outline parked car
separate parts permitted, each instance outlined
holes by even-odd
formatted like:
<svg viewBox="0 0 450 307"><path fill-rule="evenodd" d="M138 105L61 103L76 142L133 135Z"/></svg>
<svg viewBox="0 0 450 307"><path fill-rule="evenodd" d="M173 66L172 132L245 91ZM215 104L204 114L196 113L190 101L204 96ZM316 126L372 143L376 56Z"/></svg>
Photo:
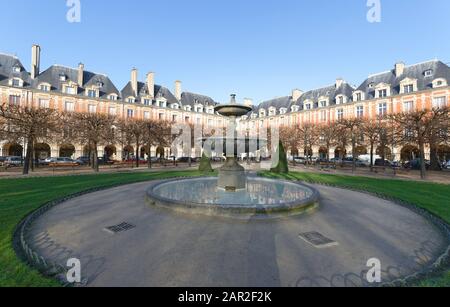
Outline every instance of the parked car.
<svg viewBox="0 0 450 307"><path fill-rule="evenodd" d="M91 159L87 156L83 156L79 157L75 160L81 164L79 165L85 165L89 164Z"/></svg>
<svg viewBox="0 0 450 307"><path fill-rule="evenodd" d="M294 159L292 159L296 162L294 163L301 164L305 164L307 163L307 159L303 157L294 157Z"/></svg>
<svg viewBox="0 0 450 307"><path fill-rule="evenodd" d="M11 157L6 157L5 161L3 163L4 166L11 167L15 167L22 166L23 164L23 158L18 156L9 156Z"/></svg>
<svg viewBox="0 0 450 307"><path fill-rule="evenodd" d="M444 164L444 168L446 169L450 169L450 160L448 161Z"/></svg>
<svg viewBox="0 0 450 307"><path fill-rule="evenodd" d="M391 162L387 160L380 159L376 159L374 163L375 166L380 167L391 167L393 166Z"/></svg>
<svg viewBox="0 0 450 307"><path fill-rule="evenodd" d="M50 166L67 165L77 166L80 165L79 163L74 160L70 158L58 158L49 164Z"/></svg>
<svg viewBox="0 0 450 307"><path fill-rule="evenodd" d="M421 159L414 159L414 160L406 162L404 165L404 168L409 169L416 170L420 170L422 165L422 163ZM425 164L427 171L431 166L431 165L430 161L426 160L425 159Z"/></svg>
<svg viewBox="0 0 450 307"><path fill-rule="evenodd" d="M191 159L191 163L194 163L195 162L193 158L185 157L181 157L177 159L177 162L182 163L189 163L189 159Z"/></svg>
<svg viewBox="0 0 450 307"><path fill-rule="evenodd" d="M331 160L330 158L330 163L340 164L343 163L343 160L339 158L332 158Z"/></svg>
<svg viewBox="0 0 450 307"><path fill-rule="evenodd" d="M7 157L2 157L4 156L0 157L0 166L3 166L5 161L6 161Z"/></svg>

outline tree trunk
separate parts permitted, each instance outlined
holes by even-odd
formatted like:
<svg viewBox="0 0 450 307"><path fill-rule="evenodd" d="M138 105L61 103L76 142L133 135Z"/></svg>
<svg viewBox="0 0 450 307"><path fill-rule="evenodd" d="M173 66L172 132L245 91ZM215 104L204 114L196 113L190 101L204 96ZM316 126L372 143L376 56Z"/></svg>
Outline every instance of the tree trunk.
<svg viewBox="0 0 450 307"><path fill-rule="evenodd" d="M442 170L442 166L438 156L438 150L435 146L431 146L433 147L430 147L430 161L431 165L430 169L433 170L438 171Z"/></svg>
<svg viewBox="0 0 450 307"><path fill-rule="evenodd" d="M92 149L93 157L93 168L95 172L99 172L98 154L97 147L97 143L95 142L94 141L93 146L94 148Z"/></svg>
<svg viewBox="0 0 450 307"><path fill-rule="evenodd" d="M371 142L370 149L370 167L371 171L373 171L374 161L374 144L375 143Z"/></svg>
<svg viewBox="0 0 450 307"><path fill-rule="evenodd" d="M32 150L33 146L32 145L33 141L32 138L29 138L27 142L27 146L26 155L23 168L23 175L27 175L29 174L30 166L30 162L32 158Z"/></svg>
<svg viewBox="0 0 450 307"><path fill-rule="evenodd" d="M356 171L356 146L355 141L352 141L352 154L353 158L352 163L352 173L355 173Z"/></svg>
<svg viewBox="0 0 450 307"><path fill-rule="evenodd" d="M147 146L148 160L148 169L152 169L152 163L151 150L151 146L149 145Z"/></svg>
<svg viewBox="0 0 450 307"><path fill-rule="evenodd" d="M423 141L419 142L420 152L420 160L421 164L420 169L421 175L421 179L424 180L426 179L426 170L425 153L425 146Z"/></svg>
<svg viewBox="0 0 450 307"><path fill-rule="evenodd" d="M136 144L136 163L135 161L136 168L139 168L140 160L139 144L139 142L137 139Z"/></svg>

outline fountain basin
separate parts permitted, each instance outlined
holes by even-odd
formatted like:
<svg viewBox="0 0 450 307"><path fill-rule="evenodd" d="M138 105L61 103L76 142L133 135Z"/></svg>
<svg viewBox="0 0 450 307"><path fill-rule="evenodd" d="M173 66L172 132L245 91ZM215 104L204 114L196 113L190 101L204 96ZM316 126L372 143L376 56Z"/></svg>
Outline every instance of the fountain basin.
<svg viewBox="0 0 450 307"><path fill-rule="evenodd" d="M147 192L147 200L152 205L184 213L239 218L276 218L302 214L318 207L319 193L314 189L304 185L287 181L275 180L263 178L251 177L247 178L245 189L232 192L218 188L218 178L208 177L201 178L174 180L165 181L153 184Z"/></svg>

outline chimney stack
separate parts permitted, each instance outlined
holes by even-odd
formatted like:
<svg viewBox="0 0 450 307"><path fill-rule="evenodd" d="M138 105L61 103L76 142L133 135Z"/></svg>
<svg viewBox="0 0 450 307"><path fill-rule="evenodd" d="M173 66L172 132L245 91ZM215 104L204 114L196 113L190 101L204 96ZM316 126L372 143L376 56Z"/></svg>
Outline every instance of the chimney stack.
<svg viewBox="0 0 450 307"><path fill-rule="evenodd" d="M296 102L303 94L303 91L302 91L298 89L294 89L292 92L292 100Z"/></svg>
<svg viewBox="0 0 450 307"><path fill-rule="evenodd" d="M40 71L40 58L41 48L40 46L35 44L35 45L32 46L32 50L31 69L31 78L34 79L39 75Z"/></svg>
<svg viewBox="0 0 450 307"><path fill-rule="evenodd" d="M79 87L83 87L84 79L84 65L83 63L79 63L78 68L78 77L77 82Z"/></svg>
<svg viewBox="0 0 450 307"><path fill-rule="evenodd" d="M178 101L182 100L181 99L182 89L182 82L180 81L175 81L175 96Z"/></svg>
<svg viewBox="0 0 450 307"><path fill-rule="evenodd" d="M405 67L405 64L403 62L399 62L395 64L395 73L396 77L400 77L399 76L403 75Z"/></svg>
<svg viewBox="0 0 450 307"><path fill-rule="evenodd" d="M147 75L147 82L148 92L150 96L154 98L155 95L154 90L155 85L154 78L155 74L153 72L149 72Z"/></svg>
<svg viewBox="0 0 450 307"><path fill-rule="evenodd" d="M336 81L336 85L335 83L336 89L337 89L341 87L344 83L344 80L341 78L337 78Z"/></svg>
<svg viewBox="0 0 450 307"><path fill-rule="evenodd" d="M136 97L138 94L138 70L135 68L133 68L131 72L131 85L133 93Z"/></svg>

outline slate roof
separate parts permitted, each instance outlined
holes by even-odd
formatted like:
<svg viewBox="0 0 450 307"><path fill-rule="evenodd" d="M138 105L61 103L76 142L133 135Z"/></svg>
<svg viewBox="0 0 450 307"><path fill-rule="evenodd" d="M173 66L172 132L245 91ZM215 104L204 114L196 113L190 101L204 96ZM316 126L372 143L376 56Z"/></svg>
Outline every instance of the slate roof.
<svg viewBox="0 0 450 307"><path fill-rule="evenodd" d="M286 96L277 98L265 101L260 104L257 106L255 106L253 110L248 116L253 116L251 115L255 114L259 115L259 112L263 109L267 111L272 107L275 107L277 111L277 115L279 114L281 109L283 108L287 109L287 112L290 112L291 106L293 102L292 97L293 96Z"/></svg>
<svg viewBox="0 0 450 307"><path fill-rule="evenodd" d="M142 97L148 95L148 88L146 83L142 82L138 82L138 93L137 98L136 96L132 90L131 82L128 82L127 84L122 91L122 98L125 99L131 96L135 97L139 100ZM170 105L179 103L175 96L172 93L168 88L159 85L155 85L154 90L155 98L162 97L166 99L168 104Z"/></svg>
<svg viewBox="0 0 450 307"><path fill-rule="evenodd" d="M370 76L359 86L357 90L360 90L365 93L366 99L373 99L375 96L375 86L380 83L386 83L391 85L391 95L398 95L400 92L400 82L406 78L417 79L418 92L432 88L432 81L439 78L443 78L450 82L450 67L438 60L434 60L405 67L404 73L400 76L397 77L394 70ZM432 70L433 73L431 77L426 77L424 73L428 70ZM369 87L370 83L374 85L374 87Z"/></svg>
<svg viewBox="0 0 450 307"><path fill-rule="evenodd" d="M217 102L216 102L210 97L203 95L193 93L189 92L183 92L181 96L181 105L184 106L191 106L192 108L197 104L201 104L206 107L219 105L218 104Z"/></svg>
<svg viewBox="0 0 450 307"><path fill-rule="evenodd" d="M22 79L24 82L24 87L28 87L31 83L31 79L29 74L24 67L20 61L16 56L4 54L0 54L0 85L8 85L9 79L16 77ZM15 67L20 67L20 72L16 72L12 69Z"/></svg>
<svg viewBox="0 0 450 307"><path fill-rule="evenodd" d="M313 108L318 108L319 103L319 99L324 97L329 99L329 105L336 105L336 97L341 94L351 99L354 89L353 87L348 84L349 83L344 82L339 88L336 88L336 85L332 85L309 91L304 93L294 105L298 105L300 108L300 110L303 110L303 107L306 100L311 100L313 103Z"/></svg>
<svg viewBox="0 0 450 307"><path fill-rule="evenodd" d="M42 83L50 83L52 91L62 91L62 84L71 81L77 83L78 81L78 69L66 67L58 65L54 65L39 74L34 83L34 87L36 87ZM120 92L118 91L116 87L113 83L106 75L94 73L89 71L85 70L83 76L83 84L79 86L78 95L85 95L85 90L88 86L100 84L101 82L102 86L100 89L100 98L107 98L107 95L111 94L115 94L120 96ZM66 77L66 81L61 81L60 78L62 74Z"/></svg>

